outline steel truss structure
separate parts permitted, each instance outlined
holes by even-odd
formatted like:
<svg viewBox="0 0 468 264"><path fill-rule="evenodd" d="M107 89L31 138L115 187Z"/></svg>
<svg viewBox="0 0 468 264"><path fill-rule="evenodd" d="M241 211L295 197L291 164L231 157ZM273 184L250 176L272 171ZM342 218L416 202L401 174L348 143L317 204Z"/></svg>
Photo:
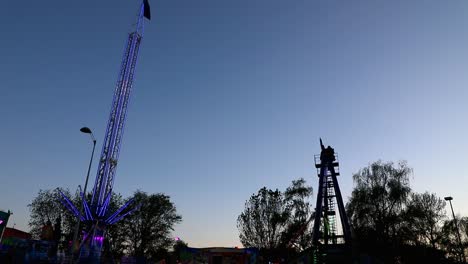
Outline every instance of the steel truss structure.
<svg viewBox="0 0 468 264"><path fill-rule="evenodd" d="M108 122L104 141L98 167L97 174L91 196L90 204L85 198L86 194L80 190L81 200L84 212L81 212L66 195L62 193L61 203L89 228L83 235L83 238L80 246L87 241L95 248L94 252L99 252L102 248L106 230L106 226L111 225L116 223L127 215L138 209L138 205L134 206L130 209L133 199L129 201L116 211L110 214L109 209L115 177L125 124L129 101L135 75L135 71L139 50L143 35L144 27L144 17L149 18L149 6L147 0L145 0L141 5L136 24L135 30L129 34L113 98L112 106Z"/></svg>
<svg viewBox="0 0 468 264"><path fill-rule="evenodd" d="M312 244L319 252L321 261L316 261L319 263L336 263L332 260L333 256L325 256L331 253L338 254L340 258L350 253L351 234L349 222L345 210L342 197L337 178L339 175L339 167L338 156L331 147L325 148L320 138L322 153L315 156L315 165L317 169L319 180L316 204L316 209L312 238ZM341 259L336 262L340 263Z"/></svg>

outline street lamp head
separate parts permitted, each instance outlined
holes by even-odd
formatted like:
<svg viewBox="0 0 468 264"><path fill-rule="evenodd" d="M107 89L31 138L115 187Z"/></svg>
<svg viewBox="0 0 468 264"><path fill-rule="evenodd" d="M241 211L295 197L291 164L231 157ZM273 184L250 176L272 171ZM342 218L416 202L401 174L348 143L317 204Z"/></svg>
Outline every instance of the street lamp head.
<svg viewBox="0 0 468 264"><path fill-rule="evenodd" d="M92 132L90 128L86 127L83 127L79 130L84 133L92 134Z"/></svg>
<svg viewBox="0 0 468 264"><path fill-rule="evenodd" d="M450 197L445 197L443 198L447 201L449 201L453 200L453 198L449 196Z"/></svg>
<svg viewBox="0 0 468 264"><path fill-rule="evenodd" d="M93 144L96 144L96 141L92 132L90 128L86 127L83 127L79 130L83 133L85 133L90 134L93 141Z"/></svg>

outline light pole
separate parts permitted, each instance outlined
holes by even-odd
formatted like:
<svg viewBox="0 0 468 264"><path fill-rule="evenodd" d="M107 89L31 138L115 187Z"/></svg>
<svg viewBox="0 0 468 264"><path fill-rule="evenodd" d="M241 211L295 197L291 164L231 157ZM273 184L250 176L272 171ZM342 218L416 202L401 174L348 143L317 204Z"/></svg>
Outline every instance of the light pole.
<svg viewBox="0 0 468 264"><path fill-rule="evenodd" d="M452 204L451 201L454 199L450 196L446 197L443 198L447 201L449 201L453 217L454 221L454 223L457 233L458 240L461 252L462 262L463 263L465 263L465 258L464 251L461 240L460 232L458 227L457 220L456 220Z"/></svg>
<svg viewBox="0 0 468 264"><path fill-rule="evenodd" d="M93 147L91 156L88 169L84 187L83 191L83 195L82 199L86 199L86 193L89 176L94 154L96 144L96 140L91 130L87 127L83 127L79 130L83 133L90 134L93 143ZM73 241L71 249L71 254L70 263L73 263L74 258L73 255L73 248L77 241L80 227L80 221L79 217L75 229ZM81 213L83 209L83 200L80 204L79 214L80 213Z"/></svg>
<svg viewBox="0 0 468 264"><path fill-rule="evenodd" d="M95 139L93 134L91 130L87 127L84 127L79 130L84 133L90 134L91 137L93 141L93 148L91 157L87 173L87 175L83 192L85 196L86 194L87 187L90 171L93 159L95 147L96 145L96 139ZM80 211L81 213L81 210Z"/></svg>

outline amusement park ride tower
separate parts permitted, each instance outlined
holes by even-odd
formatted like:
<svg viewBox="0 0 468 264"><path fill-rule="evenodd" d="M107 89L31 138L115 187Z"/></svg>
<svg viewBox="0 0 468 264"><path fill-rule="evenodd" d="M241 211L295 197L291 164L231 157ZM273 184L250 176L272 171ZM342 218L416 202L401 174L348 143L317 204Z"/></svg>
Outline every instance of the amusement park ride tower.
<svg viewBox="0 0 468 264"><path fill-rule="evenodd" d="M115 212L111 213L107 211L110 203L117 165L122 139L128 106L129 99L132 88L137 60L139 49L143 35L144 27L144 18L150 19L151 17L148 0L143 0L140 9L136 25L135 30L129 34L128 39L121 66L113 99L112 106L108 122L104 141L98 167L97 175L91 197L90 204L85 200L86 194L81 191L82 208L85 208L83 213L62 193L62 202L79 220L85 224L86 230L83 234L81 245L88 243L90 251L85 252L81 251L80 255L93 255L99 258L106 232L106 226L114 224L138 208L138 204L129 210L127 209L133 201L131 200Z"/></svg>
<svg viewBox="0 0 468 264"><path fill-rule="evenodd" d="M315 165L318 172L319 182L316 205L316 211L313 231L312 244L317 250L317 260L313 263L350 263L345 259L350 258L350 251L351 235L349 222L345 210L341 193L337 179L339 172L339 163L334 149L329 146L325 148L320 138L321 150L321 154L315 156ZM337 221L338 217L340 221Z"/></svg>

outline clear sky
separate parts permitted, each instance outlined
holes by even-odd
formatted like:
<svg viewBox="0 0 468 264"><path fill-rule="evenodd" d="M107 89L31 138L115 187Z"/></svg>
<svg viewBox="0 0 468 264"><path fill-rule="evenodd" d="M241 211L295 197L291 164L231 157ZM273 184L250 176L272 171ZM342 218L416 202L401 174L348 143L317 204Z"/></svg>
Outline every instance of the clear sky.
<svg viewBox="0 0 468 264"><path fill-rule="evenodd" d="M151 0L153 20L146 24L114 189L127 197L138 189L151 193L161 192L169 195L184 219L173 233L194 246L239 246L236 220L249 196L263 186L284 190L292 180L302 177L316 188L317 180L313 157L320 151L318 140L320 136L339 153L341 165L340 182L346 201L352 189L352 174L375 160L396 161L405 159L414 170L411 181L414 190L436 192L439 196L451 195L456 213L468 215L467 199L468 121L468 2L464 0L379 1L373 0L336 1L326 0ZM10 224L26 231L29 214L27 206L40 189L63 187L74 191L84 180L92 144L87 136L78 132L81 126L90 126L98 140L97 157L100 151L125 41L138 9L139 0L27 1L2 1L0 5L0 119L0 208L14 211ZM97 168L96 157L91 177L93 183Z"/></svg>

